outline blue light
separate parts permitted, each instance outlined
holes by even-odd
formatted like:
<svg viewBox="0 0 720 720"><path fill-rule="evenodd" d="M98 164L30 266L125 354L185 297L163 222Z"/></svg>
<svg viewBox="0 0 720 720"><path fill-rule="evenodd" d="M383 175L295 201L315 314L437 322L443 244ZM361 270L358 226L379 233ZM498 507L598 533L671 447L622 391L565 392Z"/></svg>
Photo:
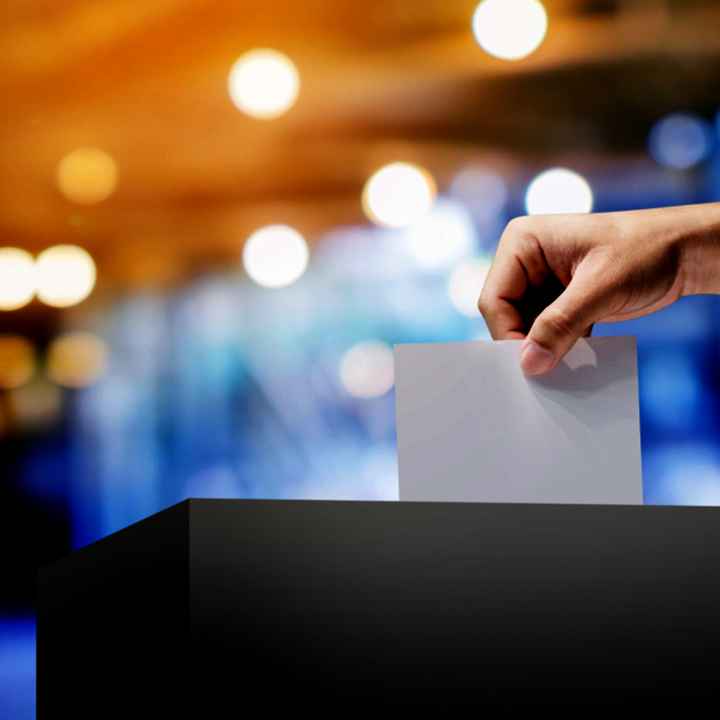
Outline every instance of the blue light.
<svg viewBox="0 0 720 720"><path fill-rule="evenodd" d="M374 282L390 281L409 275L414 269L408 258L406 250L399 241L397 231L365 226L345 226L334 229L323 236L313 249L313 265L324 278L341 282L348 282L368 284Z"/></svg>
<svg viewBox="0 0 720 720"><path fill-rule="evenodd" d="M668 116L659 121L651 131L648 142L650 155L661 165L674 169L685 170L693 167L704 161L710 154L714 140L711 126L705 119L693 114L677 113Z"/></svg>
<svg viewBox="0 0 720 720"><path fill-rule="evenodd" d="M716 448L710 445L691 444L687 445L670 445L648 453L644 463L645 487L645 500L647 504L704 506L720 506L720 459Z"/></svg>
<svg viewBox="0 0 720 720"><path fill-rule="evenodd" d="M23 619L1 619L0 624L0 717L16 720L32 720L35 716L35 626L33 620Z"/></svg>
<svg viewBox="0 0 720 720"><path fill-rule="evenodd" d="M643 408L658 426L668 429L689 428L693 418L698 418L702 396L699 371L690 355L679 351L665 351L654 354L642 364L640 370L641 378L640 389Z"/></svg>

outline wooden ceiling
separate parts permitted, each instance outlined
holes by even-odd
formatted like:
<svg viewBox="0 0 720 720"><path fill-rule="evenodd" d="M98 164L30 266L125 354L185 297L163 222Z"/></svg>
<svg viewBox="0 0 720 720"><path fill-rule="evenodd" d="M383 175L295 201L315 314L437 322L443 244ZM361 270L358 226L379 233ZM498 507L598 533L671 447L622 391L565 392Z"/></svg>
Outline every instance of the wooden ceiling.
<svg viewBox="0 0 720 720"><path fill-rule="evenodd" d="M0 122L0 243L37 251L54 243L73 242L88 248L98 260L101 282L110 288L175 281L203 268L234 262L249 231L266 222L294 223L312 241L325 227L361 220L360 191L369 172L384 161L413 158L432 169L442 186L455 168L475 158L495 164L576 152L599 158L641 152L650 123L666 112L687 108L708 113L720 106L720 3L715 0L545 0L550 20L549 34L540 49L524 62L508 63L488 57L475 43L469 26L476 0L154 0L144 3L121 0L5 0L0 35L0 91L4 106ZM245 117L230 103L226 88L228 70L238 55L254 47L275 47L295 59L303 82L298 103L286 116L270 122ZM55 182L56 165L67 152L81 146L98 146L116 158L119 176L116 194L95 207L77 207L60 195Z"/></svg>

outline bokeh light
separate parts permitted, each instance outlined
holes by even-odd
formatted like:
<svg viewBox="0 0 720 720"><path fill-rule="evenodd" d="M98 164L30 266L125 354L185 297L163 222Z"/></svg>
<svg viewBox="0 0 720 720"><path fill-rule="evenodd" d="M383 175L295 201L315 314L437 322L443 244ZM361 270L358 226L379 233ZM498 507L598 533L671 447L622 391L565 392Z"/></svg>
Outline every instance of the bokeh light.
<svg viewBox="0 0 720 720"><path fill-rule="evenodd" d="M682 113L675 113L660 120L652 129L648 141L650 154L659 164L673 169L684 170L696 166L708 157L713 145L713 134L711 124L697 115Z"/></svg>
<svg viewBox="0 0 720 720"><path fill-rule="evenodd" d="M709 506L720 506L720 458L713 444L694 441L669 444L647 453L643 463L656 478L656 482L646 491L645 504Z"/></svg>
<svg viewBox="0 0 720 720"><path fill-rule="evenodd" d="M309 258L308 246L303 236L296 230L286 225L279 224L264 227L257 230L247 239L243 251L243 263L246 271L252 280L263 287L274 288L285 287L295 282L306 270Z"/></svg>
<svg viewBox="0 0 720 720"><path fill-rule="evenodd" d="M643 381L640 388L640 396L648 421L655 425L671 431L687 426L689 422L700 420L703 400L703 391L699 369L693 358L684 353L679 348L646 354L643 360L641 370Z"/></svg>
<svg viewBox="0 0 720 720"><path fill-rule="evenodd" d="M459 200L471 211L477 222L486 225L495 222L507 206L509 195L508 187L502 177L490 170L479 167L464 167L454 177L450 186L450 194Z"/></svg>
<svg viewBox="0 0 720 720"><path fill-rule="evenodd" d="M527 57L539 47L546 35L548 23L547 14L543 5L539 0L483 0L475 10L472 23L474 35L478 43L486 52L495 57L506 60L517 60Z"/></svg>
<svg viewBox="0 0 720 720"><path fill-rule="evenodd" d="M483 257L471 259L460 264L452 273L448 282L448 294L453 305L460 313L469 317L478 318L479 314L477 303L491 264L490 258Z"/></svg>
<svg viewBox="0 0 720 720"><path fill-rule="evenodd" d="M115 162L111 156L102 149L87 147L74 150L62 158L57 169L57 180L59 189L66 198L76 203L88 205L97 203L106 199L114 192L117 182L117 171Z"/></svg>
<svg viewBox="0 0 720 720"><path fill-rule="evenodd" d="M362 201L365 213L372 222L381 226L396 228L405 227L417 221L431 210L436 194L436 185L430 173L417 165L404 162L395 162L381 168L368 179L363 190Z"/></svg>
<svg viewBox="0 0 720 720"><path fill-rule="evenodd" d="M56 307L66 307L74 305L86 299L94 289L96 278L96 270L94 261L87 251L75 245L58 245L41 252L36 261L37 289L38 296L45 304Z"/></svg>
<svg viewBox="0 0 720 720"><path fill-rule="evenodd" d="M34 260L31 254L19 248L9 247L0 248L0 310L8 311L17 309L27 304L32 298L36 290L36 270Z"/></svg>
<svg viewBox="0 0 720 720"><path fill-rule="evenodd" d="M14 335L0 335L0 387L7 389L20 387L30 380L34 373L36 361L34 348L31 342L22 337Z"/></svg>
<svg viewBox="0 0 720 720"><path fill-rule="evenodd" d="M335 279L342 282L364 283L369 282L391 282L407 276L416 270L408 260L407 248L398 242L397 231L365 225L339 227L332 230L322 236L320 240L313 248L313 260L322 277Z"/></svg>
<svg viewBox="0 0 720 720"><path fill-rule="evenodd" d="M527 190L525 201L528 214L588 213L592 211L594 199L592 190L587 180L577 173L571 170L563 168L553 168L538 175L530 184Z"/></svg>
<svg viewBox="0 0 720 720"><path fill-rule="evenodd" d="M424 270L442 269L450 266L473 252L475 239L472 218L466 209L461 204L447 200L439 200L431 210L415 223L402 232L408 250L418 266Z"/></svg>
<svg viewBox="0 0 720 720"><path fill-rule="evenodd" d="M300 81L297 69L292 61L282 53L271 49L255 49L241 56L232 66L228 80L228 89L232 101L238 109L253 117L264 119L272 119L284 114L295 102L299 93Z"/></svg>
<svg viewBox="0 0 720 720"><path fill-rule="evenodd" d="M380 341L366 341L358 344L349 349L342 357L340 365L340 378L343 386L350 395L360 398L371 398L383 396L394 386L394 359L391 347Z"/></svg>
<svg viewBox="0 0 720 720"><path fill-rule="evenodd" d="M53 382L64 387L73 388L81 388L89 386L98 380L104 373L107 367L108 353L106 345L102 339L90 333L84 332L72 332L63 335L53 340L48 349L47 362L47 375Z"/></svg>
<svg viewBox="0 0 720 720"><path fill-rule="evenodd" d="M13 425L22 430L33 431L51 426L59 420L62 407L62 391L56 386L40 377L32 381L9 391L9 406Z"/></svg>

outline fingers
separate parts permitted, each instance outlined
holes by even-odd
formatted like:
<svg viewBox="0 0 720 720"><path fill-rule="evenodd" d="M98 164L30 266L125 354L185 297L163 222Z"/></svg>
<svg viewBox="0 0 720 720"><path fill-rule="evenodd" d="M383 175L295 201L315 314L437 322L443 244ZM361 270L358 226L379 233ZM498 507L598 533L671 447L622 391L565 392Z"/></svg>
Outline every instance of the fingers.
<svg viewBox="0 0 720 720"><path fill-rule="evenodd" d="M548 264L540 235L551 239L558 234L538 219L520 218L510 223L500 242L495 260L486 280L478 304L494 340L526 338L521 350L521 367L527 375L543 374L553 369L579 338L590 333L595 322L612 312L612 275L602 253L588 253L572 272L569 253L559 267L551 268Z"/></svg>
<svg viewBox="0 0 720 720"><path fill-rule="evenodd" d="M542 375L555 367L580 337L586 335L589 327L609 312L612 296L612 286L606 280L606 276L600 268L587 261L579 266L569 285L561 295L539 315L533 324L521 349L521 366L526 375Z"/></svg>
<svg viewBox="0 0 720 720"><path fill-rule="evenodd" d="M528 232L524 217L513 221L509 224L500 242L496 256L481 293L478 305L494 340L524 338L527 330L523 317L516 304L526 295L531 286L540 285L549 273L539 242Z"/></svg>

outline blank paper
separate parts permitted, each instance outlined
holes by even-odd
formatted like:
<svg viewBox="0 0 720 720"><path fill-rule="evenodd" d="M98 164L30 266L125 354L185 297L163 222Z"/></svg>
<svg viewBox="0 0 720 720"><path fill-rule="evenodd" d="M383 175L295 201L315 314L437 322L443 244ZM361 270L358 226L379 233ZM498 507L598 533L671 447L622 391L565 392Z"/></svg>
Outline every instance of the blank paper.
<svg viewBox="0 0 720 720"><path fill-rule="evenodd" d="M527 378L519 366L521 341L396 345L395 350L396 405L400 501L452 501L558 503L642 504L642 490L636 348L634 337L606 337L580 340L556 369L544 377Z"/></svg>

